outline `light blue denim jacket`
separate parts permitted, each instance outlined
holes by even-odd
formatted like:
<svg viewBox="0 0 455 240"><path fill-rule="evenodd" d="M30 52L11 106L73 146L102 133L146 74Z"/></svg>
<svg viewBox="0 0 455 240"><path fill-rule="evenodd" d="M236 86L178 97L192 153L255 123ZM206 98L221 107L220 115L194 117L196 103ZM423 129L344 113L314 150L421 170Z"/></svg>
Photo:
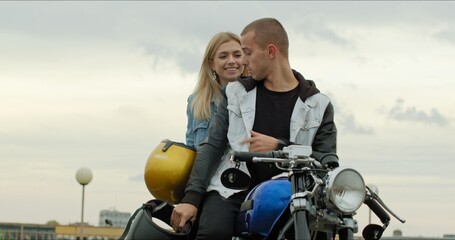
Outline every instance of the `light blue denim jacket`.
<svg viewBox="0 0 455 240"><path fill-rule="evenodd" d="M235 151L249 151L249 144L242 143L242 140L251 136L251 131L253 128L256 111L256 99L257 89L256 87L250 91L246 90L243 84L238 82L230 83L226 86L227 106L229 121L227 136L231 149ZM294 143L308 146L312 146L313 141L319 128L323 122L327 107L330 103L330 99L325 95L321 93L317 93L307 98L304 102L301 98L298 98L293 110L290 122L290 141ZM218 191L222 196L227 198L240 190L229 189L223 186L221 179L222 173L229 168L235 168L235 163L230 158L225 156L220 163L207 188L207 191L214 190ZM238 168L248 174L250 174L245 164L243 161ZM328 137L326 141L330 141Z"/></svg>
<svg viewBox="0 0 455 240"><path fill-rule="evenodd" d="M232 166L228 156L223 155L229 147L235 151L248 151L248 144L239 144L239 140L249 137L254 123L256 98L256 80L249 79L229 83L223 91L224 96L217 111L212 120L209 131L209 140L200 145L185 191L185 195L181 202L193 204L198 207L201 202L203 194L211 190L217 190L223 197L228 197L237 190L228 189L221 184L219 175L227 168ZM312 156L323 165L327 163L338 163L338 158L336 154L336 140L337 132L334 120L334 111L333 106L329 98L317 90L314 82L308 81L298 72L294 70L294 74L300 83L300 96L295 105L291 116L289 141L293 144L298 144L312 146ZM246 172L241 164L240 169ZM314 87L313 91L309 91Z"/></svg>
<svg viewBox="0 0 455 240"><path fill-rule="evenodd" d="M186 140L186 145L196 148L205 140L208 134L208 130L211 118L207 120L198 120L194 118L194 114L191 108L191 104L194 98L193 94L188 97L187 102L187 117L188 123L187 121ZM215 115L216 109L216 104L212 99L211 104L211 116Z"/></svg>

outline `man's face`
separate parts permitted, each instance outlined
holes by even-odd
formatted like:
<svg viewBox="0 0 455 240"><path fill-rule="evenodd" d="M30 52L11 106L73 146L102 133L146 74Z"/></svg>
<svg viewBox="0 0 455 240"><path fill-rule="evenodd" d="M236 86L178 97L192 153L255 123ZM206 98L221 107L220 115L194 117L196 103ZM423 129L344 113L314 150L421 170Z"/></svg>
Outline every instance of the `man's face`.
<svg viewBox="0 0 455 240"><path fill-rule="evenodd" d="M251 31L241 36L242 47L244 54L243 59L243 63L253 78L257 80L261 80L265 79L268 74L267 69L267 58L266 51L268 49L263 49L259 47L253 39L255 33Z"/></svg>

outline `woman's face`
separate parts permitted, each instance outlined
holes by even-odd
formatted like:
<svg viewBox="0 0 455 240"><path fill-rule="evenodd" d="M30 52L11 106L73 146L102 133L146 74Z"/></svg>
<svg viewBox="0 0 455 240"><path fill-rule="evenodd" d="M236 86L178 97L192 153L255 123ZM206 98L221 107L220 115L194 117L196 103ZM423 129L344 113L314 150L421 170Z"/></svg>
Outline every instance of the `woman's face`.
<svg viewBox="0 0 455 240"><path fill-rule="evenodd" d="M243 55L242 51L241 46L237 41L231 40L220 45L216 51L214 56L211 62L211 67L217 74L221 85L225 85L229 82L234 81L242 74L244 68L242 64L242 59Z"/></svg>

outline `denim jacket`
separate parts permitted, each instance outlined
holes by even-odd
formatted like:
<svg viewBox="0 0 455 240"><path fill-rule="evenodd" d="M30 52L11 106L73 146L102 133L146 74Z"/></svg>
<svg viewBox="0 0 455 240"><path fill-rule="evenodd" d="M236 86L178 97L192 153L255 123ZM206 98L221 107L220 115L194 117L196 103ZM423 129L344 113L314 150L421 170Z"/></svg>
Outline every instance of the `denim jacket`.
<svg viewBox="0 0 455 240"><path fill-rule="evenodd" d="M249 137L254 123L256 96L256 88L253 80L239 81L229 83L224 90L224 97L211 123L209 130L208 140L201 145L195 160L188 184L185 190L185 195L182 201L198 206L204 193L211 190L217 190L223 197L228 197L239 190L228 189L220 183L220 175L224 170L234 165L227 157L223 155L228 147L235 151L248 151L249 147L247 144L238 144L242 139ZM313 151L313 157L318 160L324 165L325 162L339 162L336 153L336 130L333 107L329 98L317 91L307 95L310 82L304 79L300 73L294 70L294 74L299 81L301 88L301 94L295 105L291 118L290 133L289 141L295 144L310 145ZM240 169L248 173L247 167L241 164Z"/></svg>
<svg viewBox="0 0 455 240"><path fill-rule="evenodd" d="M256 95L256 87L248 92L240 82L227 85L226 92L228 103L227 107L229 115L229 124L227 134L228 141L232 150L237 151L248 151L250 144L239 144L242 140L251 136L250 134L253 127L255 117ZM322 123L327 107L331 108L330 104L330 100L325 94L317 93L307 98L304 102L300 97L296 103L291 117L290 130L290 137L289 141L297 144L311 146L318 130ZM221 184L221 175L226 169L235 167L235 163L225 156L215 173L212 177L209 185L206 191L214 190L218 191L221 195L227 198L239 190L228 189ZM246 164L242 162L239 168L246 173L249 174ZM333 154L335 148L329 148ZM332 141L328 137L327 141ZM317 151L321 149L313 149Z"/></svg>
<svg viewBox="0 0 455 240"><path fill-rule="evenodd" d="M187 102L187 111L186 109L188 123L187 121L186 140L186 145L195 148L206 139L211 118L212 118L216 111L216 104L212 99L211 104L211 115L210 119L204 120L198 120L194 118L194 114L191 108L191 105L194 98L193 94L188 97Z"/></svg>

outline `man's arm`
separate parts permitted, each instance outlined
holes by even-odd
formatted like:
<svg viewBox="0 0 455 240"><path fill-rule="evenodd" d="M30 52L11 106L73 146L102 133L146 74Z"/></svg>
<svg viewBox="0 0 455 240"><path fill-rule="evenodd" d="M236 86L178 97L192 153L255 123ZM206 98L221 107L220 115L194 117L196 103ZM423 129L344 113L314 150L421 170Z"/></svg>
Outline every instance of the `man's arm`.
<svg viewBox="0 0 455 240"><path fill-rule="evenodd" d="M185 195L181 201L174 209L171 216L171 225L176 232L181 232L188 221L194 222L203 196L214 172L219 165L225 148L227 144L227 133L229 120L227 106L227 100L225 92L225 88L223 88L223 97L217 112L212 119L209 126L207 139L198 147L197 152L185 191Z"/></svg>
<svg viewBox="0 0 455 240"><path fill-rule="evenodd" d="M216 113L212 119L209 126L207 139L198 147L196 156L185 191L185 195L181 202L193 204L194 206L199 207L201 199L206 190L211 178L217 167L218 167L227 144L228 117L227 100L225 93L225 89L223 89L223 95L222 100L218 108Z"/></svg>
<svg viewBox="0 0 455 240"><path fill-rule="evenodd" d="M332 103L329 103L326 108L324 114L323 119L319 128L316 133L312 146L313 152L313 156L316 160L320 161L323 166L327 165L330 167L338 167L338 158L336 154L337 130L334 121L334 109Z"/></svg>

